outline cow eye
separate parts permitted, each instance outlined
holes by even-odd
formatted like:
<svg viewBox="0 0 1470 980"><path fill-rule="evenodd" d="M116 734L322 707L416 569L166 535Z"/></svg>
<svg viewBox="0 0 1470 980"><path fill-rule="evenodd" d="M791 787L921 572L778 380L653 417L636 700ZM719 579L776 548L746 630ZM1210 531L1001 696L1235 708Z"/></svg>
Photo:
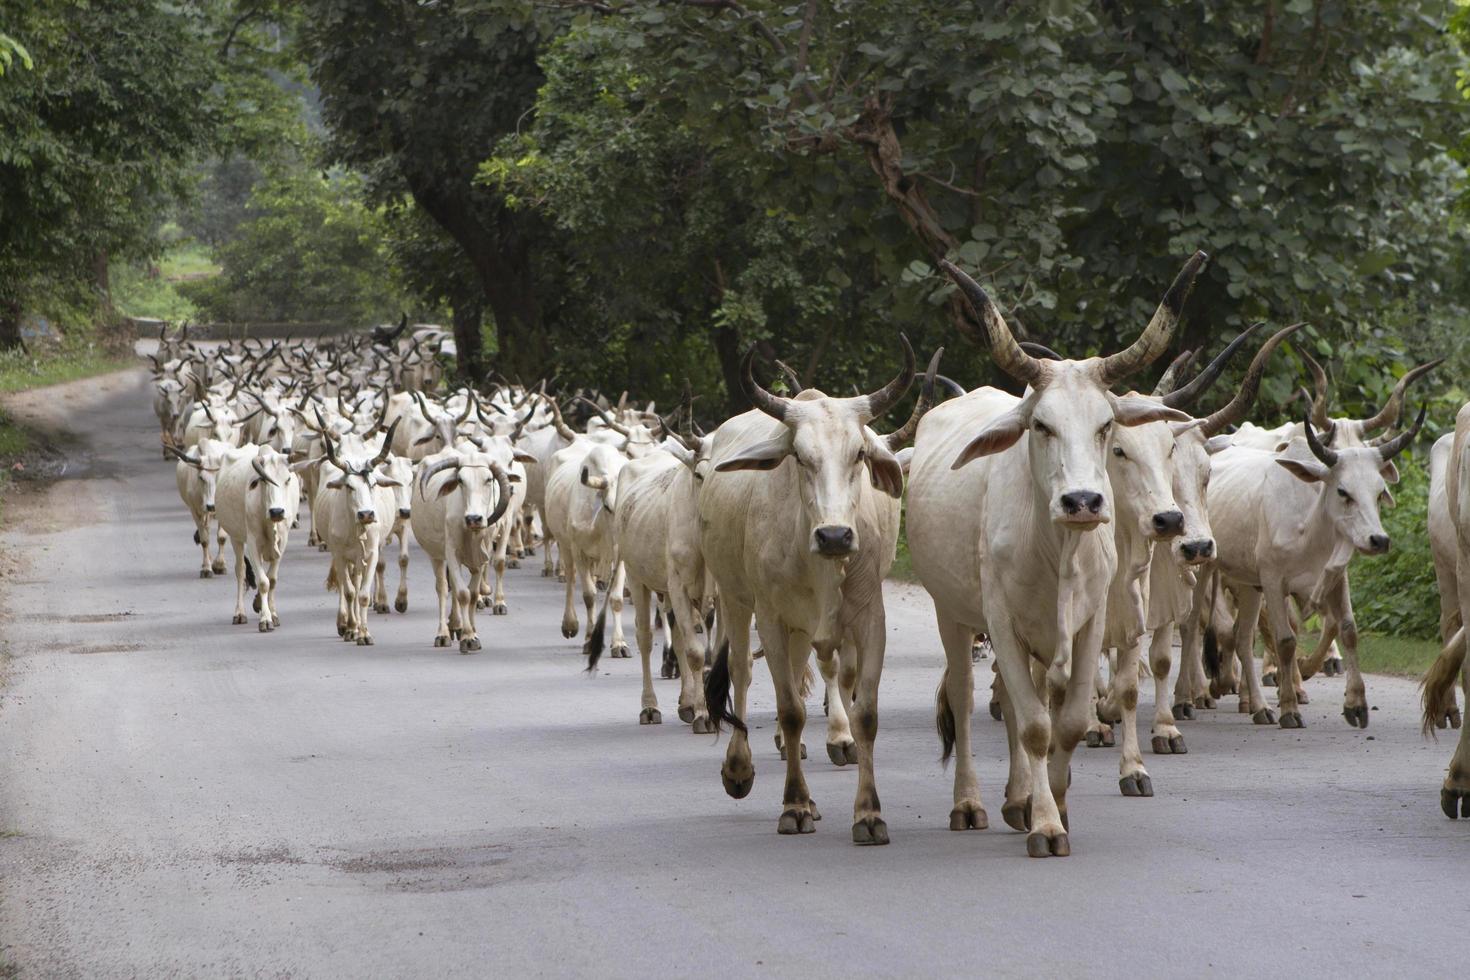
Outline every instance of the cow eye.
<svg viewBox="0 0 1470 980"><path fill-rule="evenodd" d="M1337 488L1337 493L1340 498L1347 503L1351 504L1353 502L1349 493L1342 487Z"/></svg>
<svg viewBox="0 0 1470 980"><path fill-rule="evenodd" d="M1050 437L1054 434L1052 429L1040 421L1034 421L1034 429L1041 435Z"/></svg>
<svg viewBox="0 0 1470 980"><path fill-rule="evenodd" d="M1124 451L1121 447L1115 446L1112 450L1114 456L1120 458L1126 458L1126 455Z"/></svg>
<svg viewBox="0 0 1470 980"><path fill-rule="evenodd" d="M1098 431L1098 436L1100 439L1108 436L1112 426L1112 422L1110 419L1108 422L1104 423Z"/></svg>
<svg viewBox="0 0 1470 980"><path fill-rule="evenodd" d="M867 457L866 449L859 449L856 454L855 465L863 463Z"/></svg>

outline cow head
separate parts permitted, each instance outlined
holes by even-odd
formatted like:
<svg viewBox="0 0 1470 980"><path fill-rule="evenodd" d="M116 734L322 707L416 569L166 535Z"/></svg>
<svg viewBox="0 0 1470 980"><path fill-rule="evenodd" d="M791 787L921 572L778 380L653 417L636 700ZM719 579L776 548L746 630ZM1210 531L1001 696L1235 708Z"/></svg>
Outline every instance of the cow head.
<svg viewBox="0 0 1470 980"><path fill-rule="evenodd" d="M413 479L413 463L405 457L390 455L385 462L379 465L376 470L377 482L381 485L391 487L394 496L398 519L408 519L411 514L411 502Z"/></svg>
<svg viewBox="0 0 1470 980"><path fill-rule="evenodd" d="M419 478L420 496L430 500L431 485L440 474L448 472L450 477L439 481L432 489L433 497L444 497L457 491L463 496L463 524L472 531L492 527L505 512L511 501L511 490L507 476L497 461L482 452L454 452L424 467Z"/></svg>
<svg viewBox="0 0 1470 980"><path fill-rule="evenodd" d="M195 445L192 453L183 451L170 443L164 448L178 459L178 466L189 466L195 470L201 489L201 502L207 513L215 513L218 476L224 461L224 453L231 448L227 443L210 438L205 438Z"/></svg>
<svg viewBox="0 0 1470 980"><path fill-rule="evenodd" d="M1001 368L1030 386L1020 402L977 434L952 464L956 469L979 457L1003 451L1027 436L1030 473L1055 523L1085 530L1110 521L1113 508L1105 466L1116 429L1158 421L1188 421L1188 414L1136 393L1118 397L1108 387L1151 362L1165 349L1194 280L1207 257L1199 251L1184 266L1137 342L1118 354L1079 361L1039 359L1023 352L1001 315L982 288L950 262L940 264L960 286L988 335L991 354Z"/></svg>
<svg viewBox="0 0 1470 980"><path fill-rule="evenodd" d="M1359 553L1373 555L1388 552L1391 542L1381 523L1380 506L1394 506L1388 485L1398 481L1398 473L1392 459L1411 443L1424 423L1425 411L1422 407L1412 428L1380 446L1346 448L1337 450L1326 447L1316 435L1309 417L1304 419L1304 431L1311 458L1302 458L1288 453L1276 456L1276 462L1304 482L1322 484L1320 503L1332 522L1340 540L1346 541Z"/></svg>
<svg viewBox="0 0 1470 980"><path fill-rule="evenodd" d="M1175 452L1175 437L1166 425L1151 424L1132 427L1120 427L1114 430L1106 466L1111 491L1121 502L1120 510L1137 523L1137 530L1145 539L1158 541L1180 537L1185 529L1185 516L1175 499L1172 458Z"/></svg>
<svg viewBox="0 0 1470 980"><path fill-rule="evenodd" d="M915 375L915 357L907 338L900 335L905 364L897 377L873 393L844 398L830 397L812 388L793 399L776 396L756 383L752 374L753 349L746 357L742 377L744 390L757 409L782 422L784 427L775 437L716 464L715 471L774 470L790 456L796 472L800 500L810 532L809 551L826 558L843 559L857 553L861 546L856 525L857 508L864 480L894 497L902 495L902 469L884 440L874 434L867 424L888 411L903 397Z"/></svg>
<svg viewBox="0 0 1470 980"><path fill-rule="evenodd" d="M360 525L374 524L378 517L372 491L375 486L396 486L396 481L391 477L381 475L376 472L377 467L385 461L389 455L394 431L399 423L396 419L383 438L381 450L369 460L345 460L338 456L336 449L330 436L323 436L327 460L340 471L340 476L324 484L327 489L343 491L350 495L351 507Z"/></svg>
<svg viewBox="0 0 1470 980"><path fill-rule="evenodd" d="M272 522L281 522L285 520L296 493L296 488L292 481L288 458L270 447L261 447L252 461L253 476L248 486L250 490L257 491L261 497L261 512Z"/></svg>
<svg viewBox="0 0 1470 980"><path fill-rule="evenodd" d="M601 505L610 513L615 513L618 505L617 485L619 472L629 460L622 452L610 445L599 443L592 446L582 461L579 479L582 484L595 492Z"/></svg>

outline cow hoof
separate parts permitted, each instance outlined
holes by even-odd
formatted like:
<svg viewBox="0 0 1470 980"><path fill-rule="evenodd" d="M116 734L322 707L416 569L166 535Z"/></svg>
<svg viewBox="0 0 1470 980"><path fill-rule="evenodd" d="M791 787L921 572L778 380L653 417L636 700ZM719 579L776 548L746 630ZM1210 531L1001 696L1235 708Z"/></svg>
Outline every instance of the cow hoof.
<svg viewBox="0 0 1470 980"><path fill-rule="evenodd" d="M1364 729L1368 728L1368 708L1365 704L1355 706L1346 706L1343 711L1343 716L1351 726Z"/></svg>
<svg viewBox="0 0 1470 980"><path fill-rule="evenodd" d="M1274 671L1264 672L1262 676L1262 685L1266 687L1277 687L1277 677Z"/></svg>
<svg viewBox="0 0 1470 980"><path fill-rule="evenodd" d="M385 602L380 604L374 604L373 611L377 614L389 614L389 605Z"/></svg>
<svg viewBox="0 0 1470 980"><path fill-rule="evenodd" d="M1285 711L1281 713L1279 720L1280 727L1284 729L1300 729L1305 727L1303 720L1299 712L1293 711Z"/></svg>
<svg viewBox="0 0 1470 980"><path fill-rule="evenodd" d="M551 569L542 567L541 576L542 577L548 578L553 577L554 573Z"/></svg>
<svg viewBox="0 0 1470 980"><path fill-rule="evenodd" d="M563 624L561 631L564 638L569 639L573 639L577 636L578 630L577 626L574 625L569 628L566 624Z"/></svg>
<svg viewBox="0 0 1470 980"><path fill-rule="evenodd" d="M1199 696L1194 699L1194 706L1200 709L1211 710L1216 708L1216 701L1214 697L1208 696Z"/></svg>
<svg viewBox="0 0 1470 980"><path fill-rule="evenodd" d="M1441 809L1449 819L1455 820L1461 817L1470 818L1470 791L1460 790L1446 787L1441 789Z"/></svg>
<svg viewBox="0 0 1470 980"><path fill-rule="evenodd" d="M1183 734L1170 736L1169 741L1170 749L1172 754L1186 754L1188 752L1184 737Z"/></svg>
<svg viewBox="0 0 1470 980"><path fill-rule="evenodd" d="M280 626L280 620L279 616L273 614L271 618L271 624L272 628L276 628Z"/></svg>
<svg viewBox="0 0 1470 980"><path fill-rule="evenodd" d="M201 568L198 578L203 579L209 579L213 577L212 571L208 568Z"/></svg>
<svg viewBox="0 0 1470 980"><path fill-rule="evenodd" d="M259 593L257 592L254 597L252 604L252 611L259 615L262 605L261 597Z"/></svg>
<svg viewBox="0 0 1470 980"><path fill-rule="evenodd" d="M1252 714L1252 722L1257 725L1271 725L1277 723L1277 717L1274 711L1269 708L1262 708Z"/></svg>
<svg viewBox="0 0 1470 980"><path fill-rule="evenodd" d="M536 554L536 549L533 547L527 547L523 549L522 556L525 557L534 557Z"/></svg>
<svg viewBox="0 0 1470 980"><path fill-rule="evenodd" d="M1120 778L1119 782L1120 790L1125 797L1150 797L1154 795L1150 776L1145 773L1135 773Z"/></svg>
<svg viewBox="0 0 1470 980"><path fill-rule="evenodd" d="M258 632L267 633L272 631L276 628L271 621L267 619L262 619L258 624Z"/></svg>
<svg viewBox="0 0 1470 980"><path fill-rule="evenodd" d="M692 732L696 734L714 734L715 730L713 724L707 716L700 715L694 717L691 723Z"/></svg>
<svg viewBox="0 0 1470 980"><path fill-rule="evenodd" d="M1328 659L1324 664L1324 674L1327 676L1340 676L1344 673L1343 662L1339 659Z"/></svg>
<svg viewBox="0 0 1470 980"><path fill-rule="evenodd" d="M628 646L624 643L616 643L611 648L610 657L617 659L630 659L631 655Z"/></svg>
<svg viewBox="0 0 1470 980"><path fill-rule="evenodd" d="M855 845L874 846L887 845L890 839L885 821L880 817L875 816L860 819L854 822L852 829L852 838Z"/></svg>
<svg viewBox="0 0 1470 980"><path fill-rule="evenodd" d="M1297 701L1299 705L1304 705L1309 703L1309 698L1306 691L1302 690L1297 690Z"/></svg>
<svg viewBox="0 0 1470 980"><path fill-rule="evenodd" d="M753 771L739 777L732 776L726 767L722 765L721 776L723 786L728 795L735 799L743 799L749 794L753 786L755 776Z"/></svg>
<svg viewBox="0 0 1470 980"><path fill-rule="evenodd" d="M460 640L459 645L459 649L462 654L476 652L481 649L481 641L476 637L465 637Z"/></svg>
<svg viewBox="0 0 1470 980"><path fill-rule="evenodd" d="M983 830L988 828L988 815L981 805L974 801L963 801L955 805L951 812L949 820L949 827L950 831Z"/></svg>
<svg viewBox="0 0 1470 980"><path fill-rule="evenodd" d="M1043 858L1051 856L1065 857L1070 855L1070 846L1067 833L1063 832L1050 837L1040 831L1027 835L1027 855L1034 858Z"/></svg>
<svg viewBox="0 0 1470 980"><path fill-rule="evenodd" d="M1151 746L1154 754L1172 754L1172 750L1169 738L1164 735L1154 735L1151 740Z"/></svg>
<svg viewBox="0 0 1470 980"><path fill-rule="evenodd" d="M695 718L695 712L691 705L680 705L678 708L678 716L681 722L688 724L693 722Z"/></svg>
<svg viewBox="0 0 1470 980"><path fill-rule="evenodd" d="M1209 690L1210 697L1218 698L1228 694L1239 694L1238 682L1215 679L1210 681Z"/></svg>
<svg viewBox="0 0 1470 980"><path fill-rule="evenodd" d="M1088 748L1095 748L1102 747L1102 735L1100 731L1096 730L1088 730L1085 734L1085 743Z"/></svg>
<svg viewBox="0 0 1470 980"><path fill-rule="evenodd" d="M401 614L407 612L408 608L408 602L406 598L400 597L395 599L394 606L395 611Z"/></svg>
<svg viewBox="0 0 1470 980"><path fill-rule="evenodd" d="M357 638L356 644L360 646L370 646L374 644L374 641L371 635L365 634Z"/></svg>
<svg viewBox="0 0 1470 980"><path fill-rule="evenodd" d="M242 614L237 614L232 617L232 625L241 625L247 622L246 616Z"/></svg>
<svg viewBox="0 0 1470 980"><path fill-rule="evenodd" d="M639 725L657 725L661 724L661 712L656 708L645 708L640 712L639 719Z"/></svg>
<svg viewBox="0 0 1470 980"><path fill-rule="evenodd" d="M1460 710L1456 707L1452 706L1448 710L1446 714L1446 719L1450 727L1457 730L1462 727L1462 718Z"/></svg>
<svg viewBox="0 0 1470 980"><path fill-rule="evenodd" d="M840 767L855 763L857 759L856 747L855 742L833 742L826 745L829 758L833 764Z"/></svg>
<svg viewBox="0 0 1470 980"><path fill-rule="evenodd" d="M989 705L989 712L994 721L1004 721L1002 705L999 701L991 701Z"/></svg>
<svg viewBox="0 0 1470 980"><path fill-rule="evenodd" d="M1005 823L1014 830L1024 832L1029 830L1031 821L1031 801L1029 797L1023 802L1014 802L1008 801L1002 805L1002 816Z"/></svg>
<svg viewBox="0 0 1470 980"><path fill-rule="evenodd" d="M804 760L807 758L807 748L804 742L800 745L800 758ZM787 758L787 753L783 744L782 746L778 746L781 760L786 762Z"/></svg>
<svg viewBox="0 0 1470 980"><path fill-rule="evenodd" d="M211 569L214 575L224 575L226 570L225 564L223 560L217 560L212 564Z"/></svg>
<svg viewBox="0 0 1470 980"><path fill-rule="evenodd" d="M506 567L510 569L520 569L520 563L517 559L509 558L506 562Z"/></svg>
<svg viewBox="0 0 1470 980"><path fill-rule="evenodd" d="M815 832L814 820L808 809L787 808L782 814L778 822L778 834L785 835L810 834Z"/></svg>
<svg viewBox="0 0 1470 980"><path fill-rule="evenodd" d="M671 665L667 662L661 663L660 672L660 679L672 679L673 675Z"/></svg>
<svg viewBox="0 0 1470 980"><path fill-rule="evenodd" d="M503 616L508 614L508 605L502 602L493 604L492 615Z"/></svg>
<svg viewBox="0 0 1470 980"><path fill-rule="evenodd" d="M1172 715L1175 720L1194 720L1194 707L1192 703L1188 702L1180 702L1172 706Z"/></svg>

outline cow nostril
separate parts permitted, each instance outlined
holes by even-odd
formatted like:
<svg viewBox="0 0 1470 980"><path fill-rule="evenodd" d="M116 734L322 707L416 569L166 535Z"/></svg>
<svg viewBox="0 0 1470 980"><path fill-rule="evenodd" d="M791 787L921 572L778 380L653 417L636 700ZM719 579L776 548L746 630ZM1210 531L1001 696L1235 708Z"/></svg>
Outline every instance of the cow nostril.
<svg viewBox="0 0 1470 980"><path fill-rule="evenodd" d="M270 508L268 513L272 520L284 520L285 512L283 508Z"/></svg>
<svg viewBox="0 0 1470 980"><path fill-rule="evenodd" d="M1103 503L1103 496L1099 493L1088 491L1074 491L1062 495L1060 501L1063 509L1067 515L1076 515L1085 509L1092 514L1100 513Z"/></svg>
<svg viewBox="0 0 1470 980"><path fill-rule="evenodd" d="M216 509L216 505L211 503L205 505L206 512L213 513Z"/></svg>
<svg viewBox="0 0 1470 980"><path fill-rule="evenodd" d="M1155 513L1152 519L1153 528L1160 536L1171 536L1180 534L1183 530L1184 519L1182 513L1175 511Z"/></svg>
<svg viewBox="0 0 1470 980"><path fill-rule="evenodd" d="M1391 544L1391 540L1389 536L1385 534L1377 534L1370 536L1369 542L1372 548L1375 552L1380 553L1387 552Z"/></svg>
<svg viewBox="0 0 1470 980"><path fill-rule="evenodd" d="M375 520L375 512L371 510L363 510L356 513L361 523L370 523Z"/></svg>
<svg viewBox="0 0 1470 980"><path fill-rule="evenodd" d="M408 518L412 515L409 508L399 508L398 514L400 518Z"/></svg>
<svg viewBox="0 0 1470 980"><path fill-rule="evenodd" d="M832 525L825 525L814 529L814 539L818 552L824 554L845 554L851 551L855 538L855 533L851 527Z"/></svg>

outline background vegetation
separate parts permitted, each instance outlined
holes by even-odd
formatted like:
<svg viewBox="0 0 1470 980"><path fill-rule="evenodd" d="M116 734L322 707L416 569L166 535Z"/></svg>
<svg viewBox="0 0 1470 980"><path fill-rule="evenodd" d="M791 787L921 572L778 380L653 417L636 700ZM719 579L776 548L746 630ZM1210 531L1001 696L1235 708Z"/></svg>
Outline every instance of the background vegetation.
<svg viewBox="0 0 1470 980"><path fill-rule="evenodd" d="M453 323L464 375L542 376L671 402L688 376L710 417L741 407L735 372L751 343L829 389L874 385L891 373L900 329L924 350L946 345L946 371L968 386L998 381L966 311L934 264L946 255L977 273L1025 334L1073 355L1116 347L1140 328L1185 255L1199 247L1213 254L1175 345L1216 347L1249 321L1311 323L1306 340L1334 373L1335 415L1370 411L1411 361L1450 356L1431 383L1433 431L1450 422L1470 361L1461 333L1470 299L1465 221L1467 8L1424 0L1048 0L1023 4L986 0L448 0L426 5L384 0L120 0L114 3L13 0L0 15L0 347L14 346L21 314L44 313L82 347L117 314L202 318L386 322L402 312ZM1423 469L1409 463L1389 523L1395 555L1354 569L1365 628L1432 635L1433 598L1422 528ZM1302 376L1296 360L1279 356L1262 392L1261 420L1281 419Z"/></svg>

